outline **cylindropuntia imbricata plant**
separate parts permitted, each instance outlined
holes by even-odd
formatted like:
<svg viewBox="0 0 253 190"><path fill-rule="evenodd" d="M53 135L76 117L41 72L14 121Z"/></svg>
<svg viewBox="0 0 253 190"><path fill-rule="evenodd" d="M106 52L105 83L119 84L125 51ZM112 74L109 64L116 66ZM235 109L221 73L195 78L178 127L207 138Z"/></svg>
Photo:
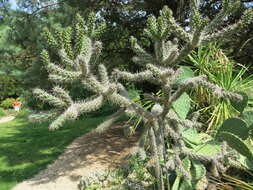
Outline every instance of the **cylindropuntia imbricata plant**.
<svg viewBox="0 0 253 190"><path fill-rule="evenodd" d="M162 9L158 18L151 16L147 21L147 26L144 31L147 36L154 43L154 55L147 52L139 45L134 37L131 38L131 42L132 48L136 55L133 60L138 63L143 65L146 69L138 73L131 73L115 69L111 76L108 75L106 68L102 63L97 66L96 61L101 51L102 47L101 43L95 40L103 30L104 26L96 27L95 22L95 14L91 14L86 22L78 15L74 29L57 30L54 35L47 31L46 34L51 50L57 53L61 61L60 65L51 62L48 51L44 50L41 54L42 60L49 74L49 79L56 85L50 92L37 88L33 90L37 98L52 105L55 108L49 111L31 115L30 119L34 121L52 120L49 129L54 130L58 129L67 120L75 120L82 114L98 110L105 102L110 102L119 106L121 110L113 116L117 117L122 112L133 113L142 117L145 123L140 140L140 152L145 142L150 143L152 155L154 162L155 174L157 181L157 189L164 190L169 186L167 173L173 170L178 172L186 180L191 180L192 176L188 170L184 165L185 158L211 163L212 167L212 175L217 176L221 173L226 171L233 159L233 155L230 148L224 143L220 152L213 156L203 155L189 151L182 137L182 127L187 127L192 128L201 126L194 117L191 119L182 119L172 110L173 104L178 99L191 88L198 86L204 87L210 90L216 96L222 98L227 98L237 102L242 100L242 96L239 94L228 92L218 86L207 81L207 77L203 75L186 79L177 83L177 79L182 70L177 66L191 51L200 45L204 45L210 42L227 39L232 34L237 32L250 22L252 18L252 10L250 9L245 12L241 20L234 24L217 31L220 26L228 15L234 12L239 6L240 1L227 0L223 0L223 7L220 13L211 21L202 17L199 11L199 1L193 0L191 4L190 24L187 29L183 28L176 22L170 9L166 7ZM156 103L150 111L146 110L139 104L130 99L128 93L119 80L124 80L132 82L144 81L148 81L160 86L162 96L157 97L150 94L148 97ZM73 101L67 90L62 87L64 83L71 83L75 81L80 81L84 88L88 89L95 94L91 97L81 101ZM114 120L111 116L110 121L105 124L100 125L96 130L100 132L106 130ZM167 148L173 149L173 153L168 153ZM142 139L147 136L148 142ZM175 38L170 41L172 34ZM165 141L170 141L169 146ZM71 44L74 40L74 46Z"/></svg>

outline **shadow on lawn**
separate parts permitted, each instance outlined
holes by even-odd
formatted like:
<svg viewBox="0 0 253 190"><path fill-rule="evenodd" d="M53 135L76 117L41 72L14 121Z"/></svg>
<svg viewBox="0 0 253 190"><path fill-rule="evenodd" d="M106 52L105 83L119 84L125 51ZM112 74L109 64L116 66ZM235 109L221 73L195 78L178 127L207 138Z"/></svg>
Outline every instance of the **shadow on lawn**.
<svg viewBox="0 0 253 190"><path fill-rule="evenodd" d="M31 183L31 185L38 185L45 184L49 182L55 181L63 176L68 176L71 181L78 182L80 177L88 175L96 171L100 171L109 168L114 168L119 167L127 163L126 157L132 152L133 148L137 146L138 138L139 134L133 135L130 137L124 137L123 129L121 125L114 125L111 129L104 133L99 135L98 134L90 133L80 137L73 142L66 150L57 161L53 164L49 166L49 170L45 170L38 175L36 175L33 179L29 180Z"/></svg>
<svg viewBox="0 0 253 190"><path fill-rule="evenodd" d="M68 122L59 130L51 132L47 129L48 123L32 124L23 119L17 119L11 122L5 123L0 125L0 184L1 190L9 189L17 183L29 178L43 169L51 162L57 158L59 154L63 152L65 147L72 142L75 138L88 132L106 117L97 117L95 118L87 118L72 122Z"/></svg>

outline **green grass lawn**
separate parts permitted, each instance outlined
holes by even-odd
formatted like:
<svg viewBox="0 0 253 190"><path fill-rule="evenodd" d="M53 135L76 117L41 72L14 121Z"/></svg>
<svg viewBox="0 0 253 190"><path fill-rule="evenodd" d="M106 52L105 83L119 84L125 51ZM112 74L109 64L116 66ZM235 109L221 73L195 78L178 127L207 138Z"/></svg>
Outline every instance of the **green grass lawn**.
<svg viewBox="0 0 253 190"><path fill-rule="evenodd" d="M0 110L0 118L6 115L3 109L1 107Z"/></svg>
<svg viewBox="0 0 253 190"><path fill-rule="evenodd" d="M39 124L29 123L26 119L18 118L8 123L0 124L0 190L9 190L16 184L21 182L25 179L29 178L43 169L51 162L57 158L59 154L63 152L65 147L69 144L77 137L85 134L105 119L105 116L101 117L93 117L84 118L78 121L68 122L60 129L56 131L49 131L47 127L49 123L43 123Z"/></svg>

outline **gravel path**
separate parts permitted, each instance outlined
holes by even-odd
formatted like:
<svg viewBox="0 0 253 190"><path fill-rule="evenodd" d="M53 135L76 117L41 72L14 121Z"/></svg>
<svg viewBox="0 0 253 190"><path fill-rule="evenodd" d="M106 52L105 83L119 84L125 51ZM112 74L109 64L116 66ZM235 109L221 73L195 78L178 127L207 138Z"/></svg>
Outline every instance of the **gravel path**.
<svg viewBox="0 0 253 190"><path fill-rule="evenodd" d="M32 178L21 183L14 187L12 190L78 190L77 185L81 177L89 174L95 171L99 170L112 169L117 167L127 162L124 157L128 155L137 144L137 136L127 138L123 136L123 131L121 126L116 126L103 134L99 135L91 133L91 132L80 137L75 140L67 147L65 151L55 162L50 165L44 170Z"/></svg>
<svg viewBox="0 0 253 190"><path fill-rule="evenodd" d="M13 116L6 116L1 118L0 119L0 123L3 123L8 122L16 118Z"/></svg>

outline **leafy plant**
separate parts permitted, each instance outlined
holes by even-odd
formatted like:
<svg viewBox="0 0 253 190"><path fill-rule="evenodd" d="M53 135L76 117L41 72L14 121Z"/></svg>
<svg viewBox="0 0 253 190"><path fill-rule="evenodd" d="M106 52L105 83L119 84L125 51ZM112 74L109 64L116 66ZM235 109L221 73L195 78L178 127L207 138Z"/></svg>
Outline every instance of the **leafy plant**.
<svg viewBox="0 0 253 190"><path fill-rule="evenodd" d="M241 92L247 94L251 100L248 104L252 105L253 81L253 75L248 75L247 73L248 69L241 65L236 63L231 59L225 55L225 54L218 44L212 43L206 46L200 46L198 49L188 56L187 62L193 65L194 70L196 75L200 75L203 74L207 75L209 80L215 84L229 91L234 92ZM197 105L197 109L201 112L203 120L208 120L208 130L215 130L225 119L236 116L240 110L236 111L230 100L223 99L219 99L215 96L208 90L200 87L193 92L193 98Z"/></svg>
<svg viewBox="0 0 253 190"><path fill-rule="evenodd" d="M172 190L187 190L200 189L204 189L206 188L208 184L206 176L206 169L204 165L197 161L193 160L190 160L187 156L185 159L184 157L183 163L185 170L186 170L191 173L192 178L189 180L184 180L182 173L179 172L181 171L177 171L177 176L175 180L171 189Z"/></svg>
<svg viewBox="0 0 253 190"><path fill-rule="evenodd" d="M246 123L242 120L237 118L230 118L226 120L225 120L221 126L218 131L218 134L224 132L229 132L237 136L243 140L246 140L249 136L249 128Z"/></svg>
<svg viewBox="0 0 253 190"><path fill-rule="evenodd" d="M188 129L184 130L182 134L189 150L203 156L209 156L209 158L216 156L220 156L224 150L224 146L229 146L231 153L237 159L233 160L229 159L223 161L230 163L233 167L238 168L242 170L253 170L253 153L250 149L245 140L249 137L248 130L246 130L245 121L235 118L230 118L232 119L225 120L218 132L215 138L212 137L204 133L199 133L194 129ZM202 164L198 162L195 167L195 171L191 169L195 164L194 158L190 159L186 157L184 161L184 165L185 169L189 171L193 177L188 181L181 177L183 176L178 172L171 188L173 190L180 190L185 189L189 190L198 189L206 189L210 185L205 175L200 175L205 173L207 167ZM212 175L217 177L217 168L212 166L209 170L212 174ZM247 189L251 185L247 185L241 181L241 185ZM201 176L201 178L197 178L193 176ZM233 152L232 150L236 150L238 152ZM230 177L230 180L236 178ZM236 186L239 184L235 184L232 186ZM223 186L218 185L219 188ZM240 138L242 136L244 140ZM219 143L223 141L223 144ZM219 184L223 184L222 182Z"/></svg>
<svg viewBox="0 0 253 190"><path fill-rule="evenodd" d="M1 107L0 109L0 117L5 116L6 115L3 109Z"/></svg>
<svg viewBox="0 0 253 190"><path fill-rule="evenodd" d="M247 111L244 115L244 118L246 114L247 116L247 123L241 119L239 118L230 118L224 121L217 133L216 136L218 140L224 141L231 147L239 153L247 158L248 162L250 162L252 166L253 162L252 163L253 158L253 153L246 140L250 138L251 132L251 125L247 125L251 123L249 118L250 115ZM241 101L242 106L237 105L236 107L241 109L241 108L245 108L245 101ZM241 117L243 118L243 112Z"/></svg>
<svg viewBox="0 0 253 190"><path fill-rule="evenodd" d="M132 156L129 161L129 170L134 171L136 175L136 179L140 181L142 181L146 180L146 171L147 173L145 166L145 161L140 159L136 156Z"/></svg>
<svg viewBox="0 0 253 190"><path fill-rule="evenodd" d="M15 99L13 98L9 98L5 99L5 100L1 102L0 106L5 109L8 109L14 107L12 105L14 101L15 103Z"/></svg>
<svg viewBox="0 0 253 190"><path fill-rule="evenodd" d="M90 185L90 186L83 189L84 190L96 190L101 186L97 185Z"/></svg>
<svg viewBox="0 0 253 190"><path fill-rule="evenodd" d="M211 181L216 184L218 184L218 185L217 189L220 190L237 189L235 190L251 190L253 189L253 185L252 182L246 180L242 178L240 177L242 176L237 176L235 177L227 175L224 174L221 179L213 178L211 178ZM253 178L252 174L251 175Z"/></svg>
<svg viewBox="0 0 253 190"><path fill-rule="evenodd" d="M17 81L14 77L8 76L10 75L1 74L1 67L0 70L0 90L1 88L0 93L0 101L5 99L9 97L20 93L21 91L21 90L18 80Z"/></svg>

